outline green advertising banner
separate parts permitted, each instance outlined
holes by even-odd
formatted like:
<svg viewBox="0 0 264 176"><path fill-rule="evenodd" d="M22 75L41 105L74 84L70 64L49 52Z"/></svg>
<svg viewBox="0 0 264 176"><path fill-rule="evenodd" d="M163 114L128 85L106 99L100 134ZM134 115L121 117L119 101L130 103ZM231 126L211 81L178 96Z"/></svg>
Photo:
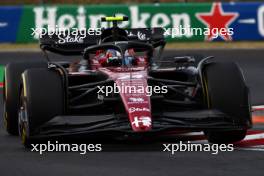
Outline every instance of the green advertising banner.
<svg viewBox="0 0 264 176"><path fill-rule="evenodd" d="M194 4L172 4L171 5L165 4L161 4L156 6L151 4L144 5L133 5L129 6L125 5L112 5L72 6L49 6L45 7L41 6L25 6L22 14L20 26L17 37L17 42L31 42L37 39L30 34L33 32L31 28L41 28L49 26L55 27L56 26L62 28L97 28L101 27L100 17L105 16L112 16L113 14L120 15L124 15L128 16L130 20L127 22L121 22L120 27L130 28L147 27L156 27L173 28L193 26L200 28L207 27L195 17L197 10L202 11L210 11L211 7L211 4L195 4L195 6L200 6L195 8L194 9ZM180 40L195 40L199 41L204 40L204 35L195 36L190 33L189 34L176 36L175 39ZM107 27L107 24L102 24L103 27Z"/></svg>
<svg viewBox="0 0 264 176"><path fill-rule="evenodd" d="M4 87L3 86L4 78L4 66L2 65L0 65L0 88Z"/></svg>
<svg viewBox="0 0 264 176"><path fill-rule="evenodd" d="M264 3L165 3L163 4L151 4L129 5L64 5L52 6L23 6L17 33L16 42L34 42L39 38L35 35L31 35L34 30L31 29L52 27L65 28L94 28L107 27L107 23L100 23L101 16L125 15L129 17L129 21L121 22L120 27L125 28L163 27L166 31L166 36L169 41L217 41L246 40L264 40ZM227 30L227 34L219 34L222 29ZM211 32L217 31L219 35L213 35ZM169 31L168 29L178 29L178 31Z"/></svg>

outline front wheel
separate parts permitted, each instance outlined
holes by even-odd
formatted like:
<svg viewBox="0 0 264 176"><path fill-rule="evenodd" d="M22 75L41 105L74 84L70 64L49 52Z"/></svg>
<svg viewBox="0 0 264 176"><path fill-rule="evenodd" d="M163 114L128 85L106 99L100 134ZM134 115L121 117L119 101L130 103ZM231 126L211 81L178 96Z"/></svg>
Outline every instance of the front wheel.
<svg viewBox="0 0 264 176"><path fill-rule="evenodd" d="M37 135L39 127L56 116L63 114L64 110L64 88L62 78L58 71L46 69L30 69L25 71L22 75L22 87L20 93L19 115L18 118L19 128L19 132L22 142L25 147L29 147L32 142L32 136Z"/></svg>
<svg viewBox="0 0 264 176"><path fill-rule="evenodd" d="M248 130L233 130L229 131L206 131L204 132L207 139L210 143L220 143L218 144L225 143L231 143L240 141L244 139L246 135L247 131Z"/></svg>
<svg viewBox="0 0 264 176"><path fill-rule="evenodd" d="M18 121L18 116L17 111L18 113L19 96L19 92L21 81L21 75L26 69L33 68L46 68L48 63L44 62L30 62L32 63L24 62L18 62L16 63L9 63L5 68L3 94L4 113L3 115L4 119L3 119L6 131L10 134L13 135L17 135L18 133L18 125L17 127Z"/></svg>
<svg viewBox="0 0 264 176"><path fill-rule="evenodd" d="M243 139L246 135L247 130L251 125L251 108L249 94L249 90L246 85L244 79L243 74L237 64L233 63L212 63L204 67L203 74L204 93L208 109L215 109L220 111L226 114L230 119L234 126L240 127L236 129L226 129L222 130L212 129L205 131L205 135L207 136L209 142L216 143L230 143L239 141Z"/></svg>

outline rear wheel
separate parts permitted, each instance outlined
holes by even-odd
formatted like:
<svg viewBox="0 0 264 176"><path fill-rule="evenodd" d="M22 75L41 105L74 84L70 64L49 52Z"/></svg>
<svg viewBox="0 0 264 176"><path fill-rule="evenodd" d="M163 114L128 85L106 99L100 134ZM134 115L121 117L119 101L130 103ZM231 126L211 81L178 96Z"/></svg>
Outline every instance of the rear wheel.
<svg viewBox="0 0 264 176"><path fill-rule="evenodd" d="M45 69L30 69L25 71L22 75L23 84L22 88L20 92L20 98L19 121L19 131L23 144L27 147L33 142L31 137L36 134L37 129L46 122L47 122L56 116L63 114L64 110L64 94L63 83L61 75L57 71L53 70Z"/></svg>
<svg viewBox="0 0 264 176"><path fill-rule="evenodd" d="M249 92L247 87L242 73L238 66L234 63L213 63L207 66L206 66L203 72L204 76L204 85L208 108L217 109L223 112L231 117L234 123L239 124L240 128L236 130L227 130L223 131L213 130L209 130L205 131L208 141L214 143L230 143L242 140L245 137L248 127L251 126L251 109L249 97Z"/></svg>
<svg viewBox="0 0 264 176"><path fill-rule="evenodd" d="M18 134L18 113L19 95L19 91L21 83L21 75L23 71L29 68L42 68L47 67L47 63L43 62L19 63L20 62L16 63L12 63L8 64L5 68L4 83L3 100L4 104L4 112L3 116L4 118L4 122L6 130L9 134L16 135Z"/></svg>

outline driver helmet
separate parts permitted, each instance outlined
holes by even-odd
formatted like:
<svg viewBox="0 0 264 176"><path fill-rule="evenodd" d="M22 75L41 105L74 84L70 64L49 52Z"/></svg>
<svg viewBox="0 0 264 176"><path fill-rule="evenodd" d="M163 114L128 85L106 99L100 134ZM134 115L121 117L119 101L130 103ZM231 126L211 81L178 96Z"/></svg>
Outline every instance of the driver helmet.
<svg viewBox="0 0 264 176"><path fill-rule="evenodd" d="M134 62L135 58L135 54L134 49L129 49L125 51L124 60L124 65L129 66L131 66Z"/></svg>
<svg viewBox="0 0 264 176"><path fill-rule="evenodd" d="M120 52L113 49L108 49L106 52L106 65L111 66L116 66L120 65L121 61L122 63L122 58Z"/></svg>

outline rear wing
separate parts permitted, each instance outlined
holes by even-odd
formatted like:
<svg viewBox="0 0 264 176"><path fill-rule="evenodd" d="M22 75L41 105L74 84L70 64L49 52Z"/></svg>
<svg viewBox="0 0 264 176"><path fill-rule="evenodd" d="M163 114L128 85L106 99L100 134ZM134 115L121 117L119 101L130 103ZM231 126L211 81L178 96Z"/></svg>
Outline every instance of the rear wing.
<svg viewBox="0 0 264 176"><path fill-rule="evenodd" d="M101 35L98 35L95 33L91 35L91 34L86 33L85 37L81 31L80 30L78 34L72 35L72 33L59 35L55 34L50 35L48 34L42 35L39 40L40 44L40 48L44 51L49 51L60 54L65 55L79 55L83 54L84 49L90 46L99 44L100 43ZM127 31L128 40L131 41L146 42L156 47L161 45L165 45L164 33L164 29L162 28L135 28L133 29L125 29L126 33Z"/></svg>

